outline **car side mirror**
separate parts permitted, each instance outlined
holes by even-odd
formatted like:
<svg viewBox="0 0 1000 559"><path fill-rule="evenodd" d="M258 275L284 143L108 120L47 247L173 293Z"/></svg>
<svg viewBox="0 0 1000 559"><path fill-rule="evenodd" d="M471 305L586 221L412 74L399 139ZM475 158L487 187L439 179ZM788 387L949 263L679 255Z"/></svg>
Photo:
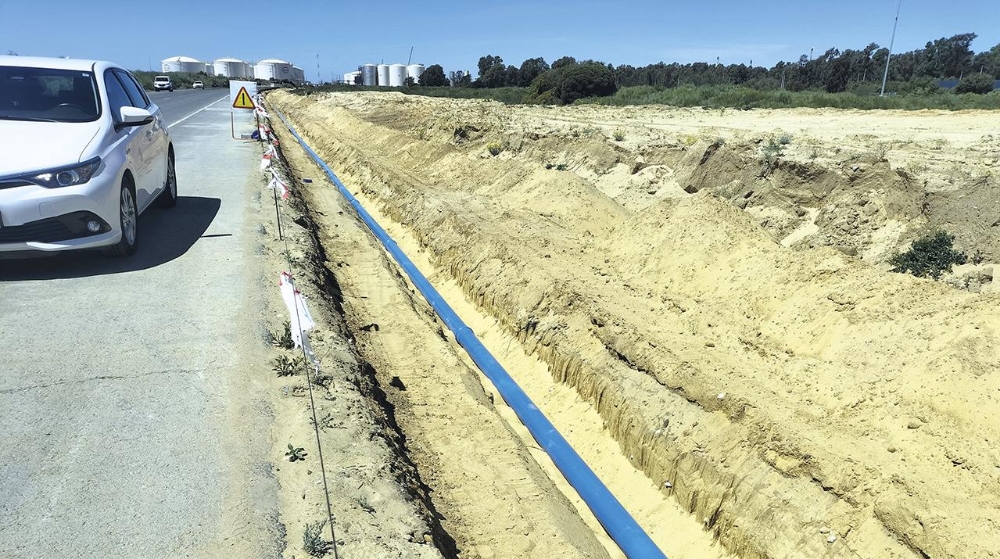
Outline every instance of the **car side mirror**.
<svg viewBox="0 0 1000 559"><path fill-rule="evenodd" d="M118 128L146 125L154 121L154 116L148 110L129 106L125 106L120 109L120 120Z"/></svg>

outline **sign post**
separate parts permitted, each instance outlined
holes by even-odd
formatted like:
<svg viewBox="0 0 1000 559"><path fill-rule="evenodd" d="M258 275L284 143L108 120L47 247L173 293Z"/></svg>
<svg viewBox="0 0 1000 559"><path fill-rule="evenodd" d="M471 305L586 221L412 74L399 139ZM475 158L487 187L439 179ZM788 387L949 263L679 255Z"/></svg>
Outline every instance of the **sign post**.
<svg viewBox="0 0 1000 559"><path fill-rule="evenodd" d="M230 97L232 105L231 112L231 130L233 139L244 139L235 137L235 111L240 110L253 110L256 108L253 100L257 94L257 82L230 80Z"/></svg>

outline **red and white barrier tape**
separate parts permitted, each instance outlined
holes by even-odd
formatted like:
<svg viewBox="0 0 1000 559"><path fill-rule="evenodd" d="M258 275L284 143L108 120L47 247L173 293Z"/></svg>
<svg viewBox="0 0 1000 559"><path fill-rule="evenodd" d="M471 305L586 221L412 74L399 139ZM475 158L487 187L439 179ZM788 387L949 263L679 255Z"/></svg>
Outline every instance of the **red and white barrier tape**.
<svg viewBox="0 0 1000 559"><path fill-rule="evenodd" d="M286 183L279 176L272 168L272 178L267 187L273 190L277 189L282 199L285 200L289 199L290 192Z"/></svg>
<svg viewBox="0 0 1000 559"><path fill-rule="evenodd" d="M304 349L306 354L314 364L318 365L318 361L311 349L306 332L315 328L315 323L309 311L305 300L299 291L295 288L292 276L287 272L281 272L279 279L279 286L282 297L290 316L290 331L295 347L300 347Z"/></svg>

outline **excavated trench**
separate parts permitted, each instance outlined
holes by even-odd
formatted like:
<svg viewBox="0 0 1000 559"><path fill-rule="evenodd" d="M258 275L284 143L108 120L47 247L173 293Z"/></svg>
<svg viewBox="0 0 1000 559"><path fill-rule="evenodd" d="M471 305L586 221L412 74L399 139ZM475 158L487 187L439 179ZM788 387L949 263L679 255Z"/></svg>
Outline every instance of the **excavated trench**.
<svg viewBox="0 0 1000 559"><path fill-rule="evenodd" d="M369 207L376 208L425 251L441 282L454 281L474 305L548 367L552 383L570 385L597 413L632 465L697 518L729 551L740 557L986 557L995 542L970 536L989 532L998 502L982 488L996 485L1000 458L980 444L998 435L996 426L967 410L997 407L997 380L987 373L1000 364L992 297L888 273L852 257L858 254L876 265L920 225L934 219L921 186L909 173L894 171L883 159L848 154L837 164L761 161L757 148L741 149L732 139L679 137L670 149L622 148L605 139L563 137L519 113L492 105L370 95L309 98L280 93L269 96ZM505 148L498 158L485 154L485 144L500 141ZM807 220L817 229L802 233Z"/></svg>

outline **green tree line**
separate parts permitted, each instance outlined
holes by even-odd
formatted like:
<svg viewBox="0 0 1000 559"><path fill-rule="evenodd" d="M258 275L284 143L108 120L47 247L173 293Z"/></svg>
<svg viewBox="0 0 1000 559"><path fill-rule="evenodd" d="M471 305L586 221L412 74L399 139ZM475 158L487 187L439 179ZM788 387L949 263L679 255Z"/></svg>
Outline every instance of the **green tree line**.
<svg viewBox="0 0 1000 559"><path fill-rule="evenodd" d="M507 65L500 56L490 55L481 57L478 64L479 76L470 86L480 88L527 87L531 101L568 103L582 97L612 95L621 87L650 86L658 87L734 85L763 90L785 90L792 91L823 90L832 93L854 90L859 92L872 90L881 84L888 50L872 42L864 48L842 50L831 48L816 57L804 54L795 62L782 61L769 68L750 64L714 64L703 62L685 64L661 62L640 67L612 64L591 60L578 62L571 57L562 57L549 65L542 57L524 60L520 66ZM958 92L986 93L993 90L993 81L1000 73L1000 44L977 54L971 49L976 33L964 33L927 42L924 48L891 55L889 81L906 92L938 90L937 79L961 79Z"/></svg>

